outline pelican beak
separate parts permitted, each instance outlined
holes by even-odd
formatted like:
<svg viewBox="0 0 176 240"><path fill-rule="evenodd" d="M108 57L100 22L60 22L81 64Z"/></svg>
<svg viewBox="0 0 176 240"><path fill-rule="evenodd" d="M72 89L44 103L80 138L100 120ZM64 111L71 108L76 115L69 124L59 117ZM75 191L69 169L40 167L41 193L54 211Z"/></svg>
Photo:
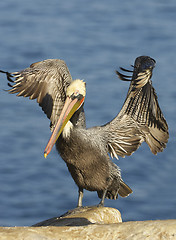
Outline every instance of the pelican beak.
<svg viewBox="0 0 176 240"><path fill-rule="evenodd" d="M46 158L47 156L50 152L55 143L62 132L66 124L75 112L80 108L84 101L84 96L80 94L78 95L74 95L74 93L71 97L67 97L63 108L57 123L54 130L52 134L44 151L44 157Z"/></svg>

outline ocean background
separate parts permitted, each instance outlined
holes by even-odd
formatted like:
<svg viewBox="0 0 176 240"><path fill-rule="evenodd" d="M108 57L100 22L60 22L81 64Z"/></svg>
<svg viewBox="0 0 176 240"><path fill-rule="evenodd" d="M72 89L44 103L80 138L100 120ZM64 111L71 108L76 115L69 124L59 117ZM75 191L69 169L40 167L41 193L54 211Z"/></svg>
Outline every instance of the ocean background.
<svg viewBox="0 0 176 240"><path fill-rule="evenodd" d="M129 1L111 0L107 1L57 0L14 0L1 0L0 5L0 69L11 72L21 70L27 67L32 63L50 58L59 58L65 60L74 80L79 77L87 82L87 93L85 103L85 109L88 127L104 124L114 118L120 110L128 91L129 83L119 80L115 73L120 66L131 69L130 65L134 63L135 58L142 55L148 55L155 59L157 63L153 74L152 81L157 93L160 106L169 125L170 138L166 149L156 156L151 153L148 146L144 143L132 156L114 161L121 168L123 180L133 189L133 194L126 198L120 198L116 201L110 200L105 200L105 206L113 207L119 209L122 215L123 221L161 219L171 219L176 218L176 143L175 139L176 131L176 0L151 0L145 1L137 0ZM36 223L62 214L76 207L78 195L78 190L69 173L65 164L54 148L46 160L43 156L44 149L50 136L49 121L35 101L9 94L3 90L8 88L5 75L0 74L0 226L29 226ZM85 192L83 201L83 205L96 205L99 201L96 192Z"/></svg>

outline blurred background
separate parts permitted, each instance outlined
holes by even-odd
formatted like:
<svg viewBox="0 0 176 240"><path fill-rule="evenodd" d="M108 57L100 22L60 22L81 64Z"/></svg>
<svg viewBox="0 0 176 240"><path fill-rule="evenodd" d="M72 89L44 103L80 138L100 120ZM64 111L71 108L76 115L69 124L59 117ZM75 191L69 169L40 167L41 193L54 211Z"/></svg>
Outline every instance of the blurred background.
<svg viewBox="0 0 176 240"><path fill-rule="evenodd" d="M133 194L126 198L120 198L116 201L106 200L104 205L120 209L124 221L133 220L167 219L176 218L176 161L175 157L176 151L175 143L176 99L175 75L176 69L176 1L152 0L145 1L135 0L122 1L118 0L100 1L96 0L87 2L80 0L48 0L7 0L0 2L0 69L12 72L22 70L34 62L50 58L59 58L65 60L74 80L76 78L84 79L87 84L87 92L85 106L87 126L102 125L114 118L120 110L128 91L129 83L120 81L114 72L120 66L131 69L130 65L134 63L135 58L141 55L148 55L155 59L157 63L152 80L158 96L160 106L169 125L170 137L167 148L156 156L152 154L145 143L131 156L114 162L121 168L124 181L133 189ZM35 101L10 95L3 90L8 88L6 78L1 73L0 78L0 217L0 226L28 226L55 216L59 216L68 210L76 207L78 190L70 175L64 162L58 155L55 148L45 160L43 156L43 151L50 136L49 121ZM83 201L83 205L96 205L99 201L96 192L86 192Z"/></svg>

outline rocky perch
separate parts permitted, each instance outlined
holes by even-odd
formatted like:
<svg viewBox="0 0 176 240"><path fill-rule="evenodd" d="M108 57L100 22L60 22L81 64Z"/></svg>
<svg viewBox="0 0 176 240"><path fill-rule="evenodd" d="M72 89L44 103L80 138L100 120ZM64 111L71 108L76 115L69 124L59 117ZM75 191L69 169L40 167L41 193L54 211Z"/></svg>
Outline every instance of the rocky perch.
<svg viewBox="0 0 176 240"><path fill-rule="evenodd" d="M72 210L61 216L50 219L36 224L31 227L0 227L0 239L7 240L17 239L20 240L48 240L71 239L102 239L111 240L116 239L123 240L146 240L157 240L161 239L172 240L176 240L176 220L168 220L146 221L142 221L122 222L121 215L117 209L104 207L86 207Z"/></svg>

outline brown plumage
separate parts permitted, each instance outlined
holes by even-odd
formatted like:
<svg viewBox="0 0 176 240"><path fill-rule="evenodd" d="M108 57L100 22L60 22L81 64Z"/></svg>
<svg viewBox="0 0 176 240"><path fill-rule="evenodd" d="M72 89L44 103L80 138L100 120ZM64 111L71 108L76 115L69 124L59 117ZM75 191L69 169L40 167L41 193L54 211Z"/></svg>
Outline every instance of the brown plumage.
<svg viewBox="0 0 176 240"><path fill-rule="evenodd" d="M167 124L159 106L156 93L151 83L152 72L155 65L155 60L147 56L141 56L136 59L133 71L127 70L121 67L121 70L132 74L132 78L117 71L118 76L123 80L131 82L127 96L123 106L120 112L113 120L102 126L94 127L88 129L86 128L83 104L86 90L84 81L79 80L73 81L68 69L64 61L56 59L50 59L35 63L23 71L12 73L5 72L9 81L15 83L12 85L9 83L10 88L9 93L18 93L17 96L29 97L31 99L36 99L51 122L51 130L53 133L49 142L45 150L45 157L49 154L54 143L56 142L56 147L59 153L65 162L73 178L79 189L79 193L78 206L82 206L83 189L91 191L97 191L98 195L101 199L100 205L104 204L104 198L117 199L118 195L125 197L132 193L131 188L123 182L119 168L110 159L109 152L112 158L120 156L122 157L131 155L144 141L148 144L152 153L156 154L165 148L169 136ZM15 80L11 80L14 76Z"/></svg>

